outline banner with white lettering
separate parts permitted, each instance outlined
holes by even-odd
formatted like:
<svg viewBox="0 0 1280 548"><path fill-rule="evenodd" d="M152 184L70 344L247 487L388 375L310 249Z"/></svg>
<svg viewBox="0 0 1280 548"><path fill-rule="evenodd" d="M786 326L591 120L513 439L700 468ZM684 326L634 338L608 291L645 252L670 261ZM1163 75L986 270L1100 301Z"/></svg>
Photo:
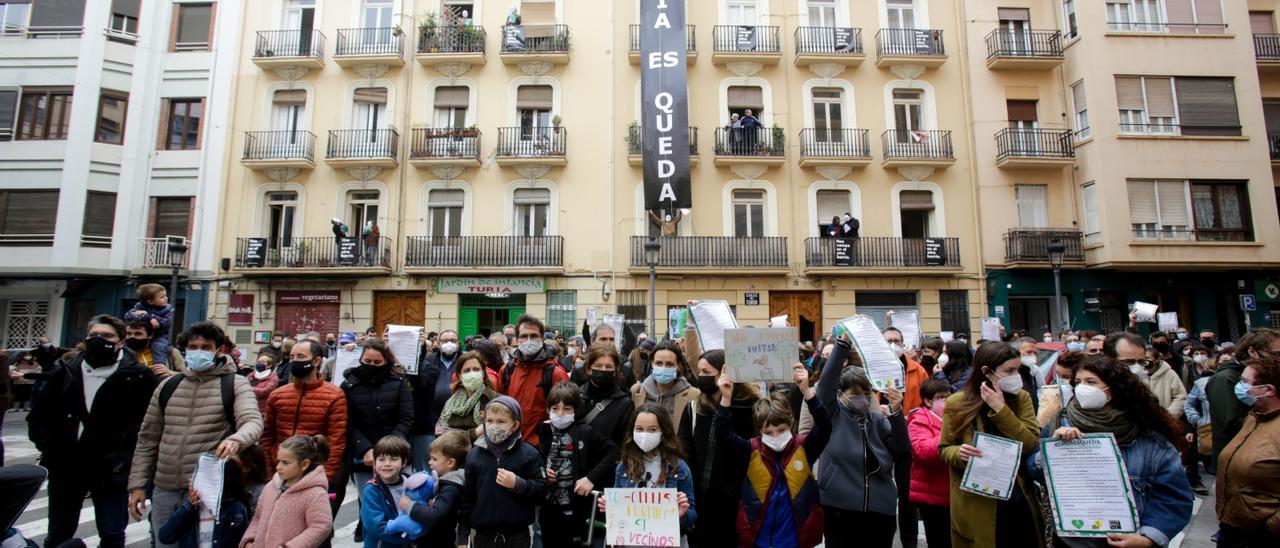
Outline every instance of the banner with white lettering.
<svg viewBox="0 0 1280 548"><path fill-rule="evenodd" d="M690 165L689 146L685 15L685 0L642 0L639 32L641 59L641 81L643 102L641 127L643 148L645 206L647 210L667 211L691 208Z"/></svg>

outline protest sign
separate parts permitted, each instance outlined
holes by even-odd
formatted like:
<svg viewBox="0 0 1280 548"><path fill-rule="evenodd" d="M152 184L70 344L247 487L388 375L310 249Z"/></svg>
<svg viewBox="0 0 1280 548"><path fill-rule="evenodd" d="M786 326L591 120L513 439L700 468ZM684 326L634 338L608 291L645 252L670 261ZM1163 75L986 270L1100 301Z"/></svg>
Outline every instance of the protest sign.
<svg viewBox="0 0 1280 548"><path fill-rule="evenodd" d="M727 373L734 382L778 381L788 381L792 379L791 371L792 365L798 361L798 333L796 328L746 328L724 330L726 363L729 367Z"/></svg>
<svg viewBox="0 0 1280 548"><path fill-rule="evenodd" d="M676 489L666 488L607 488L604 493L606 514L606 543L615 546L637 546L670 547L680 546L680 515Z"/></svg>

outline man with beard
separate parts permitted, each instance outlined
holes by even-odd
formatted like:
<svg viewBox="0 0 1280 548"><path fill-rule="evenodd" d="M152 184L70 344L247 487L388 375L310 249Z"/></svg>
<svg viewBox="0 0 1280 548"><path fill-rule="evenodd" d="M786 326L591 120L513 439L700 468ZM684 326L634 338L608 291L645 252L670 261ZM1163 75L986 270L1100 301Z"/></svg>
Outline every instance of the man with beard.
<svg viewBox="0 0 1280 548"><path fill-rule="evenodd" d="M513 361L505 366L499 376L498 391L517 400L523 412L523 418L520 422L523 439L536 446L538 442L536 431L539 424L548 419L546 397L552 386L560 382L569 380L566 372L557 366L558 350L554 344L544 341L545 325L532 315L523 315L516 322L517 338L517 348L512 354Z"/></svg>

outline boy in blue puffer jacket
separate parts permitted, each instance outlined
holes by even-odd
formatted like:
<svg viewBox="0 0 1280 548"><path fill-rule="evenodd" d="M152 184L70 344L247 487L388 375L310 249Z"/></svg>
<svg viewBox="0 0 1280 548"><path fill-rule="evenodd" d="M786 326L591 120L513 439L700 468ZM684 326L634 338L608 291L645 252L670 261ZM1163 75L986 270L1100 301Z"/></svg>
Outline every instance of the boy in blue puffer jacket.
<svg viewBox="0 0 1280 548"><path fill-rule="evenodd" d="M410 461L411 448L407 441L394 435L388 435L377 441L373 448L374 466L374 477L364 485L361 498L360 517L363 530L363 543L366 548L376 548L380 546L409 546L413 544L412 540L405 538L403 534L387 531L388 524L400 515L398 502L405 494L406 490L404 470Z"/></svg>

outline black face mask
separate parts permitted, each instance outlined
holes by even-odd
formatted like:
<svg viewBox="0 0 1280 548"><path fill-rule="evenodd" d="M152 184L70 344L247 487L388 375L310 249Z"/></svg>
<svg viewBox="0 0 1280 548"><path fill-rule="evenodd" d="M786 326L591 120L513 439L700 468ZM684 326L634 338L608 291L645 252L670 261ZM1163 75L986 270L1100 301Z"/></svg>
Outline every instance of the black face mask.
<svg viewBox="0 0 1280 548"><path fill-rule="evenodd" d="M1212 338L1204 338L1200 340L1202 345L1206 347L1211 349L1216 346L1216 340Z"/></svg>
<svg viewBox="0 0 1280 548"><path fill-rule="evenodd" d="M1153 343L1152 345L1154 349L1161 353L1166 354L1170 351L1170 346L1166 341L1161 343Z"/></svg>
<svg viewBox="0 0 1280 548"><path fill-rule="evenodd" d="M290 374L294 379L299 379L310 375L315 368L313 361L294 361L290 363Z"/></svg>
<svg viewBox="0 0 1280 548"><path fill-rule="evenodd" d="M919 361L920 365L927 370L931 372L933 367L936 367L937 361L935 357L927 355L922 355Z"/></svg>
<svg viewBox="0 0 1280 548"><path fill-rule="evenodd" d="M85 339L84 343L86 347L83 353L84 360L90 367L97 368L110 366L116 363L118 352L116 344L100 337L93 337Z"/></svg>
<svg viewBox="0 0 1280 548"><path fill-rule="evenodd" d="M151 340L145 339L127 338L124 342L126 347L135 352L141 352L149 346Z"/></svg>
<svg viewBox="0 0 1280 548"><path fill-rule="evenodd" d="M612 389L616 381L615 377L615 373L607 371L591 371L591 383L596 386L602 389Z"/></svg>
<svg viewBox="0 0 1280 548"><path fill-rule="evenodd" d="M702 394L713 397L719 393L719 388L717 384L717 377L710 375L699 375L697 378L697 386Z"/></svg>

